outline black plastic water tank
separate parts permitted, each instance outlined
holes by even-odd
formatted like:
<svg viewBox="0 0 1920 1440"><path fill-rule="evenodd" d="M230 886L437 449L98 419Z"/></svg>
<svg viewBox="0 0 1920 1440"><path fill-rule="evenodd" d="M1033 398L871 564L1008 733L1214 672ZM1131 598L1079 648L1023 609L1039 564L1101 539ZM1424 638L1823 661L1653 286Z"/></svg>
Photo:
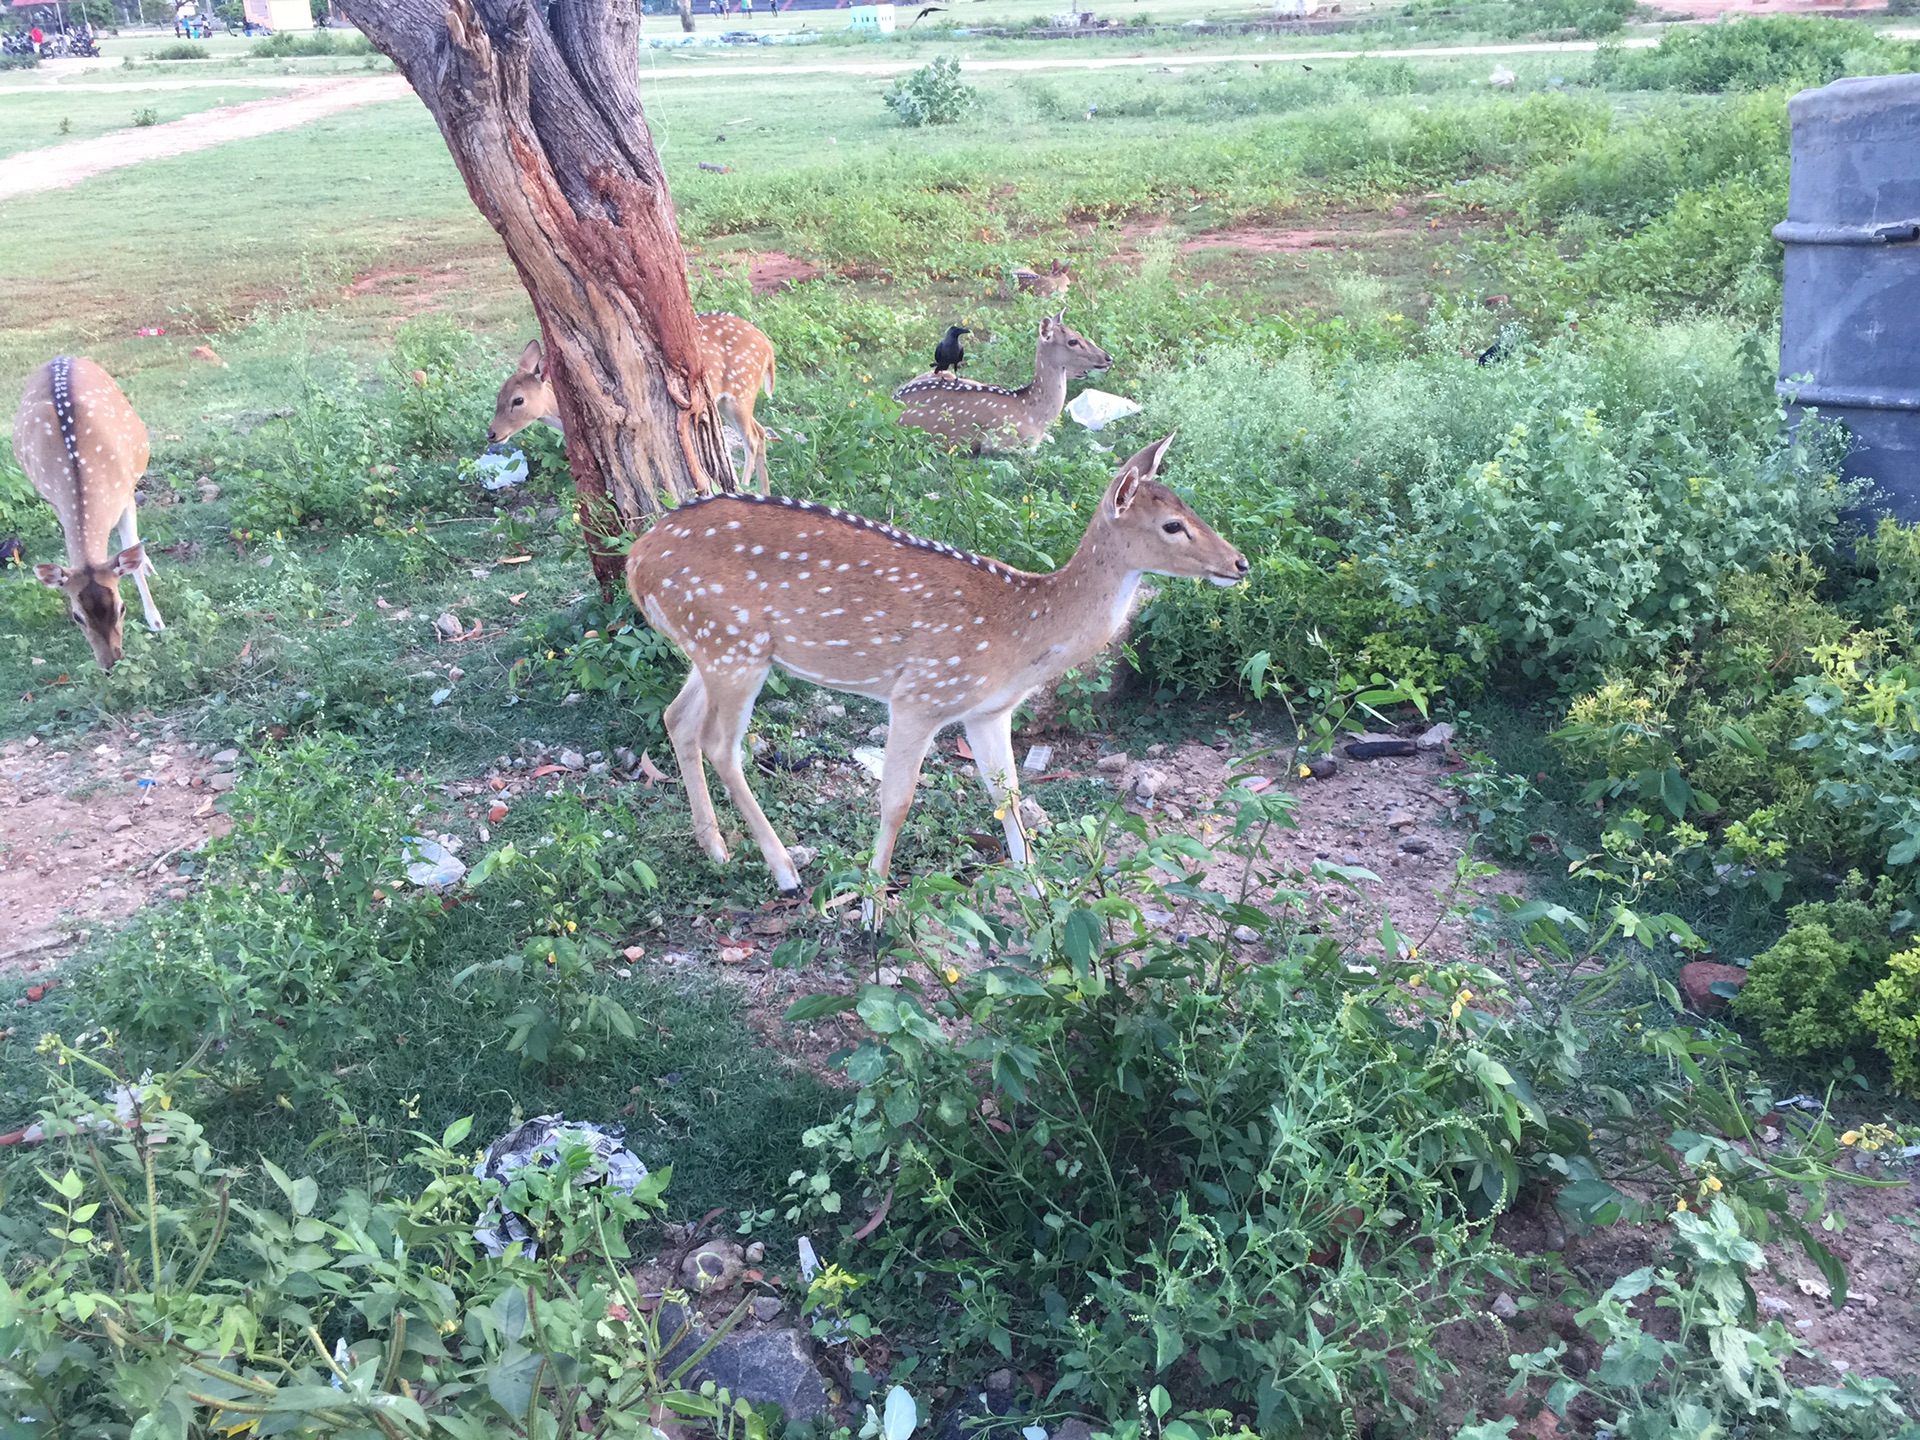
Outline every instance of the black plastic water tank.
<svg viewBox="0 0 1920 1440"><path fill-rule="evenodd" d="M1790 100L1792 160L1788 218L1772 232L1786 249L1779 393L1846 425L1855 438L1846 473L1873 480L1881 491L1876 507L1907 522L1920 521L1920 75L1845 78Z"/></svg>

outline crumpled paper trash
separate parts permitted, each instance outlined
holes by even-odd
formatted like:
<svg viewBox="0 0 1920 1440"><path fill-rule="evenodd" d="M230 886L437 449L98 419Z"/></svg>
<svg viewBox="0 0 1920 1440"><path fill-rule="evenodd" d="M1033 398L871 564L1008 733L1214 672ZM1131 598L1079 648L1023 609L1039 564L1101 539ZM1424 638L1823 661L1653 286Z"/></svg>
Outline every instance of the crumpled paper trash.
<svg viewBox="0 0 1920 1440"><path fill-rule="evenodd" d="M1114 421L1138 413L1142 407L1131 399L1095 389L1085 389L1066 408L1066 414L1089 430L1098 431Z"/></svg>
<svg viewBox="0 0 1920 1440"><path fill-rule="evenodd" d="M649 1173L640 1159L624 1146L624 1127L566 1122L562 1113L533 1117L493 1142L473 1172L479 1178L509 1183L516 1172L530 1165L551 1165L564 1145L586 1145L596 1159L583 1174L587 1181L603 1179L624 1194L632 1194ZM474 1229L474 1237L491 1258L502 1258L511 1245L520 1245L524 1258L537 1258L538 1248L533 1233L522 1218L504 1210L497 1198L491 1202Z"/></svg>

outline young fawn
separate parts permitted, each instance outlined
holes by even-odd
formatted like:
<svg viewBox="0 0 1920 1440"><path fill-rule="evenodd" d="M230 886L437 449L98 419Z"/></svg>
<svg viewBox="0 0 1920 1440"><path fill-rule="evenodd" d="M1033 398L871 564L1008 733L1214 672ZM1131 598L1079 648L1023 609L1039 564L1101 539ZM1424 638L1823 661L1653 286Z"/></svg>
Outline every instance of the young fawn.
<svg viewBox="0 0 1920 1440"><path fill-rule="evenodd" d="M775 356L769 339L748 321L726 312L704 312L696 315L703 362L723 420L739 433L744 445L742 477L757 474L762 494L769 490L766 431L754 417L754 406L762 388L769 397L774 392ZM498 391L495 415L486 435L490 443L499 443L538 420L562 430L557 403L545 370L541 343L535 339L523 351L516 370Z"/></svg>
<svg viewBox="0 0 1920 1440"><path fill-rule="evenodd" d="M110 375L93 360L60 356L35 371L28 380L12 433L16 458L40 495L55 509L63 529L69 563L36 565L36 576L44 583L65 593L72 619L85 633L101 669L110 669L121 657L124 608L119 591L119 578L131 574L139 591L147 624L155 633L165 628L145 580L153 568L137 535L135 488L150 459L148 430ZM109 536L117 525L121 550L109 553Z"/></svg>
<svg viewBox="0 0 1920 1440"><path fill-rule="evenodd" d="M1006 450L1037 447L1065 406L1067 382L1110 367L1111 356L1065 325L1062 311L1041 321L1036 347L1034 378L1025 386L1012 390L939 372L918 377L902 385L892 397L905 407L897 423L927 430L942 439L977 450Z"/></svg>
<svg viewBox="0 0 1920 1440"><path fill-rule="evenodd" d="M1172 435L1133 455L1108 487L1073 557L1053 574L1032 574L841 511L786 497L718 496L689 503L665 515L630 550L626 568L630 592L651 625L681 646L692 664L689 679L664 714L700 844L719 863L728 859L703 772L710 762L746 821L780 890L799 887L796 866L748 787L740 751L755 702L772 666L831 689L885 700L891 708L872 872L884 878L930 743L946 725L963 724L985 787L1002 813L1011 858L1025 863L1011 732L1012 711L1034 690L1096 655L1125 621L1143 574L1206 578L1228 587L1246 576L1247 561L1155 477Z"/></svg>

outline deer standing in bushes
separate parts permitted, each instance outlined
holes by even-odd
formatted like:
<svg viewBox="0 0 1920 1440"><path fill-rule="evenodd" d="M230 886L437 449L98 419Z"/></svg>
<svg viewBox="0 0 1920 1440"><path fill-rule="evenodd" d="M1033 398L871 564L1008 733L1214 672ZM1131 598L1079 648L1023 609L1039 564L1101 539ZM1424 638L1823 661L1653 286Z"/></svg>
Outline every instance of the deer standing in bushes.
<svg viewBox="0 0 1920 1440"><path fill-rule="evenodd" d="M1110 355L1065 325L1063 311L1041 319L1037 338L1034 377L1024 386L1012 389L941 373L924 374L902 385L892 397L905 407L897 423L924 429L943 440L979 451L1037 447L1065 406L1067 383L1111 366Z"/></svg>
<svg viewBox="0 0 1920 1440"><path fill-rule="evenodd" d="M630 550L626 566L629 591L648 621L689 655L690 677L664 717L685 786L697 841L717 863L727 859L703 769L710 762L751 831L779 889L791 892L801 884L796 866L748 787L740 753L754 705L772 667L830 689L887 701L890 712L872 871L883 879L934 735L950 724L963 724L982 779L1002 817L1011 859L1026 862L1011 732L1011 714L1035 690L1098 653L1125 621L1144 574L1207 578L1225 587L1246 577L1248 562L1155 477L1172 435L1134 454L1108 486L1073 557L1051 574L1033 574L805 500L734 495L698 499L665 515Z"/></svg>
<svg viewBox="0 0 1920 1440"><path fill-rule="evenodd" d="M763 496L770 486L766 459L767 433L753 415L759 393L774 394L775 356L769 339L747 320L726 312L703 312L696 315L703 364L723 420L739 433L745 446L741 476L757 475ZM501 387L487 435L489 442L498 444L532 423L543 421L561 431L557 402L546 374L541 343L535 339L523 351L515 371Z"/></svg>
<svg viewBox="0 0 1920 1440"><path fill-rule="evenodd" d="M72 621L84 631L100 668L109 670L122 657L124 608L118 585L124 575L134 577L149 628L158 633L165 628L145 580L154 569L137 534L135 489L148 464L150 447L147 429L107 370L89 359L59 356L33 372L28 381L12 432L17 461L61 521L68 564L37 564L36 575L45 584L64 592ZM117 525L121 549L110 553L109 536Z"/></svg>

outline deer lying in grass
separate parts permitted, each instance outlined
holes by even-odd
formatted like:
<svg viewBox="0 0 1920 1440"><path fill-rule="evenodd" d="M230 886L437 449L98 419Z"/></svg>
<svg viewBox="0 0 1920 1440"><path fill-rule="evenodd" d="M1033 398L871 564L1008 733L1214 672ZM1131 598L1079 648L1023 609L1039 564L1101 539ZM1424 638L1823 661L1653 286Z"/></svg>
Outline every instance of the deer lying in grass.
<svg viewBox="0 0 1920 1440"><path fill-rule="evenodd" d="M980 451L1037 447L1065 406L1067 383L1111 366L1111 356L1064 324L1064 311L1041 320L1036 346L1034 378L1025 386L1011 389L940 373L919 376L896 389L893 398L905 406L897 423L924 429L944 440Z"/></svg>
<svg viewBox="0 0 1920 1440"><path fill-rule="evenodd" d="M768 493L767 433L753 415L759 392L774 394L775 358L771 343L761 331L740 317L724 312L703 312L696 315L703 364L723 420L739 433L745 446L741 476L757 475L762 494ZM490 443L499 443L538 420L562 430L557 403L545 371L541 343L537 340L528 343L519 359L517 369L501 387L487 437Z"/></svg>
<svg viewBox="0 0 1920 1440"><path fill-rule="evenodd" d="M741 766L741 747L757 697L772 667L834 690L885 700L891 709L872 871L884 879L930 743L946 725L963 724L985 786L1003 817L1010 857L1025 863L1011 733L1012 711L1036 689L1097 654L1124 623L1143 574L1202 577L1227 587L1247 575L1248 562L1154 477L1172 435L1133 455L1108 487L1073 557L1052 574L1032 574L854 515L785 497L715 496L680 506L632 546L626 565L629 591L651 625L684 649L692 665L688 681L664 714L700 844L717 863L728 859L705 780L703 761L711 764L747 823L780 890L793 891L801 882L792 858L757 803Z"/></svg>
<svg viewBox="0 0 1920 1440"><path fill-rule="evenodd" d="M137 535L135 489L151 454L147 429L111 376L94 361L61 356L36 370L28 380L12 433L16 458L40 495L56 510L64 533L69 563L36 565L37 578L66 595L72 621L84 631L101 669L110 669L122 657L124 608L118 588L121 576L134 577L148 625L155 633L165 628L145 580L153 568ZM109 553L109 535L117 525L121 550Z"/></svg>

